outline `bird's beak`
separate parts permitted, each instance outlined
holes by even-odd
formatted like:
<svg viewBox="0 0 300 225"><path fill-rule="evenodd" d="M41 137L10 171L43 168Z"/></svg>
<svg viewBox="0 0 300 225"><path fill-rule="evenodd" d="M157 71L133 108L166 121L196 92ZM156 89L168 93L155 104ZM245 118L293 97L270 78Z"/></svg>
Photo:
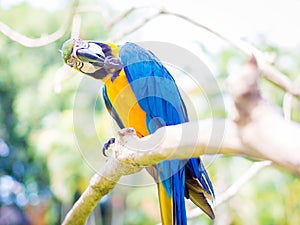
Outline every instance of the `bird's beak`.
<svg viewBox="0 0 300 225"><path fill-rule="evenodd" d="M82 48L77 50L77 57L84 62L90 62L88 63L98 62L103 63L105 58L103 56L92 51L88 48Z"/></svg>

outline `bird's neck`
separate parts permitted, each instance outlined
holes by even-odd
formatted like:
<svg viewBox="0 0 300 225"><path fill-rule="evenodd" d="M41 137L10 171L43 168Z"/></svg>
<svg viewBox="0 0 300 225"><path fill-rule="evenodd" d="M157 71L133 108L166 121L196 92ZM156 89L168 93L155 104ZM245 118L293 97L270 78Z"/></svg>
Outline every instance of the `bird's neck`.
<svg viewBox="0 0 300 225"><path fill-rule="evenodd" d="M119 63L117 62L119 59L119 53L120 47L118 45L108 42L103 42L106 44L111 48L111 53L114 58L108 59L111 61L111 65L116 65ZM110 73L106 73L108 74L100 80L104 83L110 81L108 80L113 81L119 76L121 69L122 68L110 68L111 72ZM120 62L121 64L121 61ZM109 63L110 65L110 62Z"/></svg>
<svg viewBox="0 0 300 225"><path fill-rule="evenodd" d="M109 42L103 42L106 44L110 47L112 51L112 55L117 58L118 56L119 58L119 54L120 46L117 45Z"/></svg>

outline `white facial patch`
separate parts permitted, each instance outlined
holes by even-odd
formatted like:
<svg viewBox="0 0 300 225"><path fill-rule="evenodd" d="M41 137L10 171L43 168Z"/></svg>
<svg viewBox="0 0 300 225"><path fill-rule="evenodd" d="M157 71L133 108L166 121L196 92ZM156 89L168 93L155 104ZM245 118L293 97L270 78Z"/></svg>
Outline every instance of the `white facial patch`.
<svg viewBox="0 0 300 225"><path fill-rule="evenodd" d="M99 68L97 68L91 64L90 63L86 63L85 61L80 69L80 71L84 73L90 73L88 74L93 73Z"/></svg>
<svg viewBox="0 0 300 225"><path fill-rule="evenodd" d="M89 43L89 45L88 49L93 52L104 57L105 57L105 55L102 50L102 48L98 45L94 43Z"/></svg>

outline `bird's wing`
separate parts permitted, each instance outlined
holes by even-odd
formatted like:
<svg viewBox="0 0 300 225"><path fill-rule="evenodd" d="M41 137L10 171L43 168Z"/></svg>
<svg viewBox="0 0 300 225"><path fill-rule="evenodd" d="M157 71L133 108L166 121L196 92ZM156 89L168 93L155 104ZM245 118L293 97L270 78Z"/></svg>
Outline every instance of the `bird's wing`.
<svg viewBox="0 0 300 225"><path fill-rule="evenodd" d="M124 66L124 71L132 89L140 106L146 113L147 126L149 133L153 133L159 128L163 126L172 125L183 123L188 121L187 112L174 79L160 61L150 52L132 43L126 43L120 50L119 55ZM177 224L186 224L184 197L184 185L185 179L184 168L185 162L178 160L164 161L156 166L156 170L158 174L158 188L162 218L163 224Z"/></svg>
<svg viewBox="0 0 300 225"><path fill-rule="evenodd" d="M124 66L123 68L129 83L141 108L146 112L146 122L149 133L153 133L159 128L163 126L173 125L188 122L188 117L186 109L177 86L172 76L156 56L150 52L133 43L127 43L120 48L119 55ZM186 172L190 173L190 176L199 180L201 186L204 190L203 194L192 190L188 196L212 218L213 213L207 201L202 201L201 196L205 194L209 195L213 195L213 190L208 176L202 164L200 159L189 159L188 161L178 160L164 161L156 165L159 181L163 184L158 184L158 189L160 200L163 224L186 224L186 216L184 198L185 192L191 189L185 185L186 179ZM186 164L189 169L185 169ZM172 221L172 223L167 223L167 221Z"/></svg>
<svg viewBox="0 0 300 225"><path fill-rule="evenodd" d="M124 71L132 89L135 94L139 104L143 110L147 113L148 127L149 132L152 133L161 126L166 125L173 125L189 121L188 120L186 109L176 84L172 76L159 60L150 52L133 43L126 43L120 50L119 55L124 66ZM150 122L154 118L154 125ZM156 120L155 118L161 118Z"/></svg>

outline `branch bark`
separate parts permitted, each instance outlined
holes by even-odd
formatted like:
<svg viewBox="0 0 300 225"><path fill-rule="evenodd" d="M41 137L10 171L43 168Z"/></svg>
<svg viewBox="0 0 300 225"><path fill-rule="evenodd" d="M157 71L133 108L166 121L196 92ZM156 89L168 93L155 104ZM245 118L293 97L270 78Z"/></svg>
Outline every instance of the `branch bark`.
<svg viewBox="0 0 300 225"><path fill-rule="evenodd" d="M227 119L208 119L206 120L192 122L171 126L162 127L153 134L143 138L138 139L133 129L129 128L120 131L119 133L122 137L124 131L127 133L127 141L124 143L116 142L114 146L112 146L113 157L125 164L136 166L142 166L146 167L160 162L164 160L179 159L186 159L194 157L198 157L204 154L230 154L235 155L244 154L253 157L258 157L258 155L247 148L240 140L238 132L238 128L235 123ZM218 131L217 135L214 131Z"/></svg>
<svg viewBox="0 0 300 225"><path fill-rule="evenodd" d="M163 160L180 159L186 159L194 157L198 157L204 154L219 154L244 155L265 160L270 160L276 164L300 175L300 125L296 123L285 121L275 110L271 109L265 104L260 103L253 111L251 121L243 124L237 124L227 119L219 119L214 122L208 120L165 127L160 129L152 135L142 139L138 139L133 135L124 146L117 143L113 148L113 154L116 159L125 164L137 166L147 166L159 163ZM210 135L213 130L225 125L222 142ZM193 137L196 125L201 135L196 141ZM155 146L150 143L156 143L152 140L160 140L163 135L164 141ZM182 133L189 134L190 138L181 138Z"/></svg>
<svg viewBox="0 0 300 225"><path fill-rule="evenodd" d="M132 166L123 164L119 162L113 158L109 158L101 170L96 174L92 178L88 187L77 201L73 206L66 216L62 224L65 225L69 224L70 225L84 225L88 217L93 210L97 205L101 198L110 192L114 187L118 181L122 176L131 174L140 171L142 168Z"/></svg>
<svg viewBox="0 0 300 225"><path fill-rule="evenodd" d="M76 8L78 4L78 0L74 0L72 4L71 8L65 23L57 30L51 34L47 35L43 35L42 37L38 38L31 38L25 35L18 32L10 27L6 24L0 21L0 32L2 33L12 40L26 47L39 47L47 45L52 43L63 37L65 34L72 21Z"/></svg>
<svg viewBox="0 0 300 225"><path fill-rule="evenodd" d="M199 156L205 153L212 154L217 154L221 153L228 154L241 154L240 150L246 148L239 140L237 128L235 124L229 120L223 119L210 119L206 120L169 127L162 128L152 135L148 137L140 139L137 138L133 129L122 129L119 133L117 142L112 147L113 154L117 159L113 157L109 158L101 170L93 176L88 187L74 205L65 218L62 225L84 225L89 215L104 195L110 192L122 176L131 174L139 171L146 166L155 164L165 159L178 158L184 159L193 156ZM181 139L178 133L193 132L196 130L203 134L198 138L195 144L195 137L187 140L185 138L181 140L182 144L177 141ZM221 139L215 139L211 136L211 132L215 129L225 130L224 134ZM154 139L161 140L161 137L163 137L163 142L158 145L150 144L155 143ZM182 132L177 132L181 130L182 128ZM152 150L148 151L150 147Z"/></svg>
<svg viewBox="0 0 300 225"><path fill-rule="evenodd" d="M240 139L242 143L253 151L260 155L260 158L270 160L276 164L300 175L300 140L300 125L295 122L285 120L282 115L277 111L266 101L262 98L257 84L261 71L254 57L248 62L248 64L235 74L230 75L228 79L229 93L233 97L235 109L235 113L232 117L238 127Z"/></svg>
<svg viewBox="0 0 300 225"><path fill-rule="evenodd" d="M300 175L300 170L299 166L300 160L300 139L294 139L295 134L300 134L300 128L299 124L285 121L282 117L273 115L272 123L265 122L259 119L256 123L255 127L246 128L241 134L240 126L228 119L212 119L161 128L151 136L140 139L137 139L132 129L121 130L119 137L124 141L118 141L112 147L113 155L116 159L110 158L104 166L102 170L92 178L89 186L67 215L63 223L64 225L75 224L84 224L89 215L102 197L111 191L121 176L131 174L139 171L145 166L153 165L163 160L170 159L185 159L193 157L198 157L204 154L227 154L238 155L242 154L247 156L270 160L287 169ZM224 131L221 141L212 135L215 129ZM286 128L274 133L277 122ZM196 128L201 134L196 141L192 137ZM187 133L192 138L181 138L182 133ZM149 144L151 143L157 143L153 140L162 140L162 136L164 140L157 145ZM272 110L272 114L277 114L277 112Z"/></svg>

